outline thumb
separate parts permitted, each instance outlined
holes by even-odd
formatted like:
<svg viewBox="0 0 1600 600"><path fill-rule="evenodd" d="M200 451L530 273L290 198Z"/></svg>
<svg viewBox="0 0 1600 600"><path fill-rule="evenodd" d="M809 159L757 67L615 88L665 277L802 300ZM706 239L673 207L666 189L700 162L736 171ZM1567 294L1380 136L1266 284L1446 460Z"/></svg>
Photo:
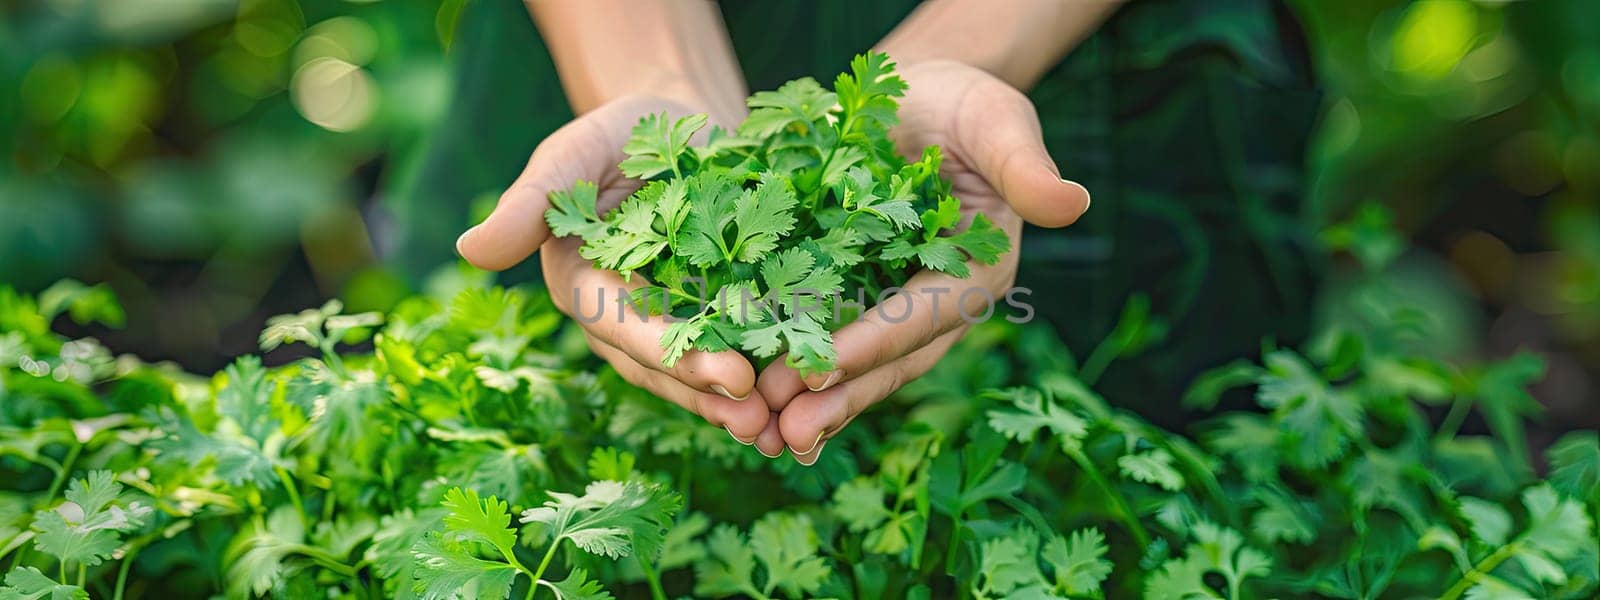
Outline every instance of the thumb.
<svg viewBox="0 0 1600 600"><path fill-rule="evenodd" d="M551 192L569 188L580 179L601 184L615 176L615 166L621 159L621 142L607 143L605 131L592 114L569 123L551 134L536 148L522 174L502 195L492 213L481 223L466 230L456 241L456 251L474 267L496 271L507 269L521 262L538 249L551 236L545 217Z"/></svg>
<svg viewBox="0 0 1600 600"><path fill-rule="evenodd" d="M1039 122L1032 103L1022 93L999 81L993 81L981 88L972 90L974 97L966 106L983 107L976 111L964 111L960 142L969 152L974 168L1020 216L1030 223L1044 227L1063 227L1074 223L1089 207L1091 200L1088 190L1080 184L1062 178L1054 161L1045 149Z"/></svg>

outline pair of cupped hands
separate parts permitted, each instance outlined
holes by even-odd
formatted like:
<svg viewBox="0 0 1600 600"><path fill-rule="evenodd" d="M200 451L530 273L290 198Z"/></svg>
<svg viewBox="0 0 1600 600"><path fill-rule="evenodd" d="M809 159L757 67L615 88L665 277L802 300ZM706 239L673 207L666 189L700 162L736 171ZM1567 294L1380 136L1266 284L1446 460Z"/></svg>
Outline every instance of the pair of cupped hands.
<svg viewBox="0 0 1600 600"><path fill-rule="evenodd" d="M939 145L944 152L943 172L961 203L965 223L981 211L1008 235L1012 246L996 265L971 264L971 275L963 280L930 270L915 274L901 291L833 334L838 359L834 371L803 376L780 358L759 372L737 351L687 353L672 367L663 367L660 340L668 324L664 317L643 317L615 302L600 302L600 318L591 316L599 290L633 289L645 284L596 267L579 255L580 238L552 238L545 220L549 194L585 179L598 185L601 212L615 207L642 184L621 175L622 148L640 116L665 111L674 117L708 111L714 124L733 129L743 114L718 114L694 99L634 95L613 100L563 126L538 145L521 175L504 194L489 218L460 236L457 251L476 268L505 270L539 251L545 281L556 306L570 317L576 297L585 301L582 325L589 346L629 381L694 413L772 459L787 449L801 465L815 465L827 443L856 416L933 367L970 326L953 304L961 297L975 301L965 314L982 314L983 294L961 292L978 287L998 299L1014 284L1023 221L1050 228L1070 225L1090 206L1086 188L1063 178L1045 149L1035 108L1023 93L980 69L957 62L931 61L901 66L900 74L909 85L891 136L902 155L916 157L926 145Z"/></svg>

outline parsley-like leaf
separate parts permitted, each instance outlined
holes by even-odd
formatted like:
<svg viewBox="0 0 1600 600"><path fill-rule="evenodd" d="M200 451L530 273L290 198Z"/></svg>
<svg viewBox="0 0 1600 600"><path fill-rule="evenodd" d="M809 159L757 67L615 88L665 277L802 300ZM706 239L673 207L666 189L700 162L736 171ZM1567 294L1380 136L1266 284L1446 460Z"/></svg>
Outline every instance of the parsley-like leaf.
<svg viewBox="0 0 1600 600"><path fill-rule="evenodd" d="M35 568L18 566L8 573L4 579L5 586L0 586L0 600L89 600L89 593L79 586L59 584Z"/></svg>
<svg viewBox="0 0 1600 600"><path fill-rule="evenodd" d="M1099 590L1102 584L1112 571L1113 564L1104 558L1108 551L1103 534L1095 527L1073 531L1069 537L1052 535L1042 548L1041 557L1052 569L1056 589L1067 596L1080 596L1089 595Z"/></svg>
<svg viewBox="0 0 1600 600"><path fill-rule="evenodd" d="M669 171L679 174L678 157L687 149L691 136L707 124L709 118L703 114L694 114L673 121L664 113L646 115L634 128L631 136L622 150L629 156L618 166L625 176L640 179L647 179Z"/></svg>
<svg viewBox="0 0 1600 600"><path fill-rule="evenodd" d="M567 538L586 552L615 559L638 553L652 560L660 549L665 532L680 506L678 496L655 485L636 482L597 481L589 484L582 496L550 491L551 499L542 506L523 511L521 519L525 523L540 523L548 527L555 543Z"/></svg>
<svg viewBox="0 0 1600 600"><path fill-rule="evenodd" d="M746 101L751 113L739 127L740 136L759 138L772 137L792 127L804 130L811 127L813 123L824 119L837 102L837 95L826 90L813 78L805 77L785 83L774 91L761 91L754 94Z"/></svg>
<svg viewBox="0 0 1600 600"><path fill-rule="evenodd" d="M551 209L544 215L553 235L561 237L577 235L588 241L599 241L608 233L608 225L597 214L597 188L595 184L587 181L577 181L571 189L553 191L550 195Z"/></svg>
<svg viewBox="0 0 1600 600"><path fill-rule="evenodd" d="M91 471L85 479L74 479L65 493L66 501L53 509L36 512L33 526L40 533L35 541L39 549L55 556L63 562L92 566L111 556L121 542L121 534L141 527L152 510L140 502L119 500L122 487L108 470Z"/></svg>

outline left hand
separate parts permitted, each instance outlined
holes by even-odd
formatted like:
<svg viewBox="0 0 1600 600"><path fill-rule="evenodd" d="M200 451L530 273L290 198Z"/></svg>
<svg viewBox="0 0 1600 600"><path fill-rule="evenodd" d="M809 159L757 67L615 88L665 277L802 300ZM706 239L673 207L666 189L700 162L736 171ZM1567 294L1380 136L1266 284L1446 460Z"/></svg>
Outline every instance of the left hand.
<svg viewBox="0 0 1600 600"><path fill-rule="evenodd" d="M918 156L926 145L939 145L945 154L941 174L952 182L952 193L961 200L964 227L980 211L1007 234L1012 246L996 265L969 264L971 275L965 280L934 271L917 272L898 293L833 334L837 355L836 371L805 377L779 359L760 373L756 388L776 415L760 437L768 443L780 438L801 465L815 464L826 443L862 411L879 402L907 382L929 371L969 327L968 319L981 317L992 301L995 317L1004 313L1005 294L1015 280L1023 221L1046 227L1063 227L1076 221L1088 208L1091 196L1083 186L1062 179L1055 163L1046 152L1034 107L1022 92L978 68L952 61L932 61L901 66L899 73L910 85L899 112L901 122L890 133L902 155Z"/></svg>

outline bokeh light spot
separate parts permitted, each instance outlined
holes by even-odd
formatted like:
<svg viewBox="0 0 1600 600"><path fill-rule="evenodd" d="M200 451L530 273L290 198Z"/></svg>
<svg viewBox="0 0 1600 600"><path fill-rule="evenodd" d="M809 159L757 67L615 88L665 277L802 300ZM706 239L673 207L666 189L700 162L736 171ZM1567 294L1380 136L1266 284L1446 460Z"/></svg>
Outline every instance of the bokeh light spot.
<svg viewBox="0 0 1600 600"><path fill-rule="evenodd" d="M372 60L378 50L378 35L368 23L356 17L344 16L326 20L311 27L295 49L295 64L304 64L321 57L335 58L354 65L363 66Z"/></svg>
<svg viewBox="0 0 1600 600"><path fill-rule="evenodd" d="M1396 69L1422 78L1436 79L1448 74L1455 68L1472 48L1478 25L1477 9L1465 0L1422 0L1410 6L1395 32L1393 43L1392 65Z"/></svg>
<svg viewBox="0 0 1600 600"><path fill-rule="evenodd" d="M313 60L299 67L291 82L291 94L295 107L308 121L333 131L351 131L366 123L375 111L376 89L370 76L360 67L336 58L322 57Z"/></svg>

